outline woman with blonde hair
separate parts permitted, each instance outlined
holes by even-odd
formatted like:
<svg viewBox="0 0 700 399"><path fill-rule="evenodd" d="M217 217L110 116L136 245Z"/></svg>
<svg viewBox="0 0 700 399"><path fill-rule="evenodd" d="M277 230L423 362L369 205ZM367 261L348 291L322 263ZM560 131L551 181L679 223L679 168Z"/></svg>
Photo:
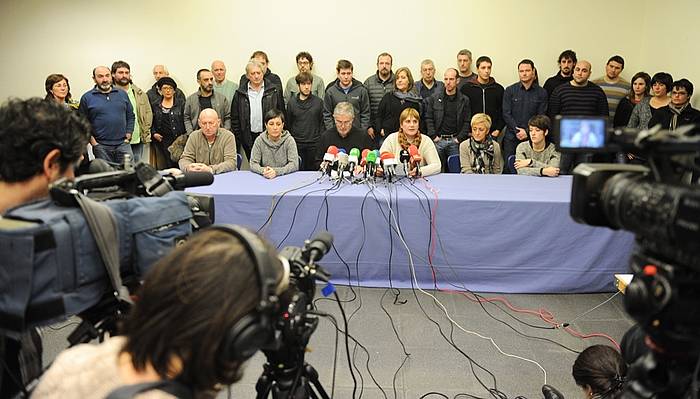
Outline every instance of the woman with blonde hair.
<svg viewBox="0 0 700 399"><path fill-rule="evenodd" d="M472 134L470 138L462 142L459 148L461 169L461 173L469 174L473 173L478 174L501 174L503 169L503 160L501 150L499 144L488 135L491 124L491 119L486 113L477 113L472 117L471 124Z"/></svg>
<svg viewBox="0 0 700 399"><path fill-rule="evenodd" d="M419 175L428 176L440 173L442 167L441 162L433 141L427 136L421 133L419 128L420 122L420 117L418 111L413 108L406 108L401 113L399 117L399 126L398 131L389 135L381 146L380 153L388 152L394 154L395 158L399 161L402 150L408 150L412 145L416 147L420 156L419 169L413 163L408 175L413 176Z"/></svg>

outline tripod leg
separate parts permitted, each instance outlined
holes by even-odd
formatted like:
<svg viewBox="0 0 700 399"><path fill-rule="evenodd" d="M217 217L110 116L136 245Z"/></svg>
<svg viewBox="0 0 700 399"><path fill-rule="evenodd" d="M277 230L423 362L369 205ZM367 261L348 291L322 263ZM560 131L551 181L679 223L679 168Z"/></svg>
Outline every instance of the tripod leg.
<svg viewBox="0 0 700 399"><path fill-rule="evenodd" d="M319 375L317 371L314 367L307 363L304 366L304 374L309 378L310 391L315 399L330 399L330 397L325 390L322 385L319 379ZM319 396L315 396L314 389L318 392Z"/></svg>

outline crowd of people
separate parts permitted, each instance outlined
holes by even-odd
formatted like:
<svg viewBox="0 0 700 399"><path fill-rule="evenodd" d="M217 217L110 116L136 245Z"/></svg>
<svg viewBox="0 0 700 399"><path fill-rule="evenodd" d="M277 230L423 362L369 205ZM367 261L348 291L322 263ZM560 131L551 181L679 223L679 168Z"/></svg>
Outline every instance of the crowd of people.
<svg viewBox="0 0 700 399"><path fill-rule="evenodd" d="M90 143L95 157L117 164L129 153L135 161L146 160L160 169L177 166L186 171L228 172L236 169L237 154L245 154L252 171L270 178L299 170L318 170L327 144L349 149L406 149L411 144L403 124L402 113L407 107L415 110L410 120L416 119L424 174L448 172L447 158L458 155L462 173L512 173L553 177L569 173L577 163L612 159L585 153L560 153L551 129L554 116L586 116L607 118L613 127L647 128L660 124L665 130L700 122L700 112L689 105L694 86L686 79L674 80L670 74L638 72L628 82L621 75L626 63L620 55L609 57L602 76L592 80L592 63L579 59L573 50L564 50L558 58L559 71L540 85L535 62L526 58L517 64L519 80L505 88L491 76L493 61L487 56L477 57L473 72L471 51L464 49L457 53L457 67L444 70L443 81L437 80L433 61L426 59L420 65L420 79L415 81L409 67L393 68L393 58L388 52L377 56L377 71L362 82L353 77L353 63L343 58L336 63L336 79L326 85L322 78L313 73L314 59L307 51L296 55L298 74L289 78L283 89L281 78L270 70L266 52L254 51L238 83L228 79L226 65L218 59L196 73L198 90L186 97L164 65L153 66L154 85L145 92L132 83L130 66L124 61L114 62L110 68L99 66L93 69L94 88L75 101L71 96L67 77L54 73L46 79L46 99L58 101L86 116L94 128ZM384 148L383 143L395 132L400 140ZM350 117L352 126L344 126L341 116ZM636 161L634 154L630 154L620 162ZM148 154L143 151L150 142Z"/></svg>

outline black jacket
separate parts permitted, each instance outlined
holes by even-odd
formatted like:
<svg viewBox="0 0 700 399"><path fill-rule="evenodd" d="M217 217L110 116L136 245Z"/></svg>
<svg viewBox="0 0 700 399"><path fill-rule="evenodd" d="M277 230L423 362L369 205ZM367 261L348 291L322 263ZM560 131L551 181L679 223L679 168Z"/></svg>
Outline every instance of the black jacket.
<svg viewBox="0 0 700 399"><path fill-rule="evenodd" d="M184 112L185 100L177 95L174 99L173 106L168 114L162 113L161 103L162 99L158 99L150 104L153 112L153 116L151 132L161 134L163 137L161 144L166 148L171 145L176 138L181 135L186 133L184 121ZM152 143L158 143L155 139Z"/></svg>
<svg viewBox="0 0 700 399"><path fill-rule="evenodd" d="M696 126L692 132L694 135L700 134L700 110L695 109L690 105L688 105L679 116L677 120L677 127L684 126L682 125L696 124ZM669 129L673 118L673 114L669 107L670 105L658 109L653 115L648 126L651 128L660 123L662 129Z"/></svg>
<svg viewBox="0 0 700 399"><path fill-rule="evenodd" d="M239 87L234 94L231 109L231 125L237 143L248 149L252 148L253 143L250 122L250 104L247 92L247 81L246 84ZM262 100L262 105L263 117L270 109L277 109L283 112L285 111L283 95L279 87L265 80L264 87L265 87Z"/></svg>
<svg viewBox="0 0 700 399"><path fill-rule="evenodd" d="M422 112L422 99L416 95L410 95L402 99L397 96L395 90L384 95L379 104L373 125L377 131L384 130L385 136L398 131L399 127L399 118L402 111L407 108L413 108L417 110L421 116Z"/></svg>
<svg viewBox="0 0 700 399"><path fill-rule="evenodd" d="M353 126L348 134L345 138L341 137L337 131L336 127L326 130L320 137L315 159L315 168L319 167L325 153L329 146L333 145L339 148L344 148L348 154L352 148L357 148L361 151L364 149L368 149L372 150L376 148L376 144L368 135L365 131Z"/></svg>
<svg viewBox="0 0 700 399"><path fill-rule="evenodd" d="M467 96L470 100L471 114L474 115L478 113L485 113L491 117L492 122L490 131L498 130L502 131L505 125L505 122L502 116L502 106L504 90L503 86L499 84L492 78L487 83L482 85L476 81L471 81L461 88L461 92Z"/></svg>
<svg viewBox="0 0 700 399"><path fill-rule="evenodd" d="M425 119L427 127L427 134L431 139L435 137L437 133L441 131L445 112L444 100L446 96L445 90L443 89L427 99L425 114ZM457 92L458 100L459 104L458 107L457 124L459 131L457 138L460 142L469 137L470 133L471 110L470 105L470 101L468 97L461 93Z"/></svg>
<svg viewBox="0 0 700 399"><path fill-rule="evenodd" d="M268 68L263 78L265 81L277 86L283 95L283 88L281 78L277 75L271 72L272 71ZM247 87L249 80L244 73L240 78L239 83L239 87Z"/></svg>

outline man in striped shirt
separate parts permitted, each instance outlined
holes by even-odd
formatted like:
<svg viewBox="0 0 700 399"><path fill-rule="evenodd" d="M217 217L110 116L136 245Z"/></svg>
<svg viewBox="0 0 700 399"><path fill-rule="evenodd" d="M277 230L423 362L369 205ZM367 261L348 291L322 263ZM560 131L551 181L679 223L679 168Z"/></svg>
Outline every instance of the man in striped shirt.
<svg viewBox="0 0 700 399"><path fill-rule="evenodd" d="M618 55L614 55L607 61L605 75L593 81L593 82L601 87L606 95L609 107L609 115L611 120L614 118L617 107L621 99L625 97L629 92L631 86L629 82L622 78L620 75L624 68L624 59Z"/></svg>
<svg viewBox="0 0 700 399"><path fill-rule="evenodd" d="M582 60L577 62L573 72L573 80L555 88L550 98L548 110L550 116L553 120L557 115L580 116L609 116L609 106L604 92L599 86L589 80L591 73L591 65L589 61ZM569 174L578 163L589 162L593 159L590 153L563 153L561 159L560 174ZM554 142L559 142L557 137Z"/></svg>

